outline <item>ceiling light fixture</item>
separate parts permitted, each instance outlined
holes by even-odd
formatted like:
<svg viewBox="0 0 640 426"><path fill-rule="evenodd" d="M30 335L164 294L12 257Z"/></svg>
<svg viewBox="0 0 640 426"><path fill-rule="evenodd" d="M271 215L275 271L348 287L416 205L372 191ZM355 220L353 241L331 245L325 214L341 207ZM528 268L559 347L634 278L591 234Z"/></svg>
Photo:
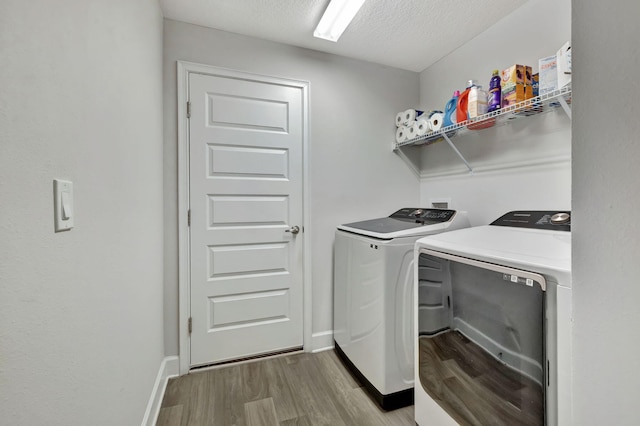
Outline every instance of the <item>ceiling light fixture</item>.
<svg viewBox="0 0 640 426"><path fill-rule="evenodd" d="M346 28L351 22L361 7L365 0L331 0L314 32L314 37L325 39L336 43Z"/></svg>

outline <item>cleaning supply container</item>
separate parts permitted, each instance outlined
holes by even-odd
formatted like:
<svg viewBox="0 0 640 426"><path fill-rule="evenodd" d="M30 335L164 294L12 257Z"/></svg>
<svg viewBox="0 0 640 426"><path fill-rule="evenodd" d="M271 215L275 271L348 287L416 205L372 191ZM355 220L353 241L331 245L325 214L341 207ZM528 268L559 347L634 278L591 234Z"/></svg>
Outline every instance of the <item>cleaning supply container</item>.
<svg viewBox="0 0 640 426"><path fill-rule="evenodd" d="M487 112L492 112L501 109L501 79L499 70L493 70L492 76L490 80L489 86L488 103L488 107Z"/></svg>
<svg viewBox="0 0 640 426"><path fill-rule="evenodd" d="M453 96L446 105L445 108L443 123L443 127L450 126L457 123L457 115L456 117L457 104L460 93L457 89L453 95Z"/></svg>
<svg viewBox="0 0 640 426"><path fill-rule="evenodd" d="M467 115L469 120L473 120L473 122L468 124L467 128L471 130L479 130L488 128L494 126L496 122L495 118L476 120L479 117L487 113L488 106L487 103L488 96L487 92L483 90L481 86L477 85L474 81L470 81L472 84L469 90L467 106L468 111Z"/></svg>
<svg viewBox="0 0 640 426"><path fill-rule="evenodd" d="M474 119L478 117L487 113L487 93L483 90L481 86L474 84L470 89L468 97L468 115L467 113L469 119Z"/></svg>
<svg viewBox="0 0 640 426"><path fill-rule="evenodd" d="M456 122L461 123L468 120L468 99L471 87L473 87L475 84L474 80L469 80L466 89L459 95L457 103L456 112Z"/></svg>

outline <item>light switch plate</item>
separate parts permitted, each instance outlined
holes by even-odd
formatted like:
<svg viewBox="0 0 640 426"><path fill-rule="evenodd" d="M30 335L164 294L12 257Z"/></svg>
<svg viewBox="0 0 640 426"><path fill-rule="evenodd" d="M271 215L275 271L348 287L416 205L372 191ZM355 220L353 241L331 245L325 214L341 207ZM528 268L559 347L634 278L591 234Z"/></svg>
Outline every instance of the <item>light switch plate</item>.
<svg viewBox="0 0 640 426"><path fill-rule="evenodd" d="M74 225L74 216L73 187L73 183L69 181L57 179L54 179L54 210L55 232L58 232L70 230Z"/></svg>

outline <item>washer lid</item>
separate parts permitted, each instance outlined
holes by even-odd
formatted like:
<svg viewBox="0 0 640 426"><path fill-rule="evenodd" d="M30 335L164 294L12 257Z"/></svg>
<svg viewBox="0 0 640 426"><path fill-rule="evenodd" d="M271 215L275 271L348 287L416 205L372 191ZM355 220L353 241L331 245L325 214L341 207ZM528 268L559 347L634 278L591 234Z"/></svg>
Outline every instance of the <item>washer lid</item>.
<svg viewBox="0 0 640 426"><path fill-rule="evenodd" d="M427 235L449 229L455 229L469 226L466 213L453 210L443 209L411 208L404 208L395 212L388 217L368 220L346 224L338 226L338 229L344 231L364 236L385 240L390 240L395 238Z"/></svg>
<svg viewBox="0 0 640 426"><path fill-rule="evenodd" d="M423 222L409 221L389 217L381 218L357 222L342 225L338 228L344 230L347 228L353 232L363 231L372 232L383 234L393 233L410 229L419 228L423 226Z"/></svg>

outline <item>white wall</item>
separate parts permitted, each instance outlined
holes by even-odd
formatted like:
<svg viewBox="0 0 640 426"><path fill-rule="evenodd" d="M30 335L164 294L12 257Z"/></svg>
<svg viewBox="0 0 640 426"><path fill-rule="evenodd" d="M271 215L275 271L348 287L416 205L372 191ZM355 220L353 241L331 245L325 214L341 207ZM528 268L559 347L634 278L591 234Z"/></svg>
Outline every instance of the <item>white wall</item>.
<svg viewBox="0 0 640 426"><path fill-rule="evenodd" d="M177 191L176 60L183 60L267 75L310 81L310 139L309 148L311 227L306 235L312 238L313 332L321 343L332 337L323 333L332 331L332 249L334 229L337 225L360 219L384 216L405 205L415 205L418 201L418 180L402 160L390 151L395 133L394 119L397 111L418 105L418 74L345 58L169 20L165 20L164 45L165 133L164 181L165 187L165 346L168 354L178 354Z"/></svg>
<svg viewBox="0 0 640 426"><path fill-rule="evenodd" d="M62 0L54 2L42 0L3 0L0 4L0 234L0 409L3 425L140 425L163 356L162 293L162 17L156 0ZM65 233L54 233L52 183L53 178L71 179L75 190L75 228Z"/></svg>
<svg viewBox="0 0 640 426"><path fill-rule="evenodd" d="M571 185L571 134L570 119L560 110L554 112L518 121L505 126L474 132L452 140L477 172L471 176L462 162L444 141L421 149L421 169L423 176L421 187L421 205L427 205L432 198L450 198L452 207L468 211L472 225L486 224L509 210L522 209L570 209ZM493 69L501 70L515 63L529 65L537 72L539 58L554 54L561 45L570 38L571 0L530 0L523 6L472 40L421 73L420 80L420 105L428 110L443 109L455 90L464 90L467 80L475 79L487 89Z"/></svg>
<svg viewBox="0 0 640 426"><path fill-rule="evenodd" d="M637 19L640 15L640 3L633 1L609 2L573 1L573 67L574 71L573 172L573 218L572 222L574 323L573 353L574 363L574 425L638 425L638 402L640 398L640 311L638 304L640 297L640 226L637 218L640 207L640 126L638 102L639 89L637 71L640 67L640 58L637 41L640 37Z"/></svg>

